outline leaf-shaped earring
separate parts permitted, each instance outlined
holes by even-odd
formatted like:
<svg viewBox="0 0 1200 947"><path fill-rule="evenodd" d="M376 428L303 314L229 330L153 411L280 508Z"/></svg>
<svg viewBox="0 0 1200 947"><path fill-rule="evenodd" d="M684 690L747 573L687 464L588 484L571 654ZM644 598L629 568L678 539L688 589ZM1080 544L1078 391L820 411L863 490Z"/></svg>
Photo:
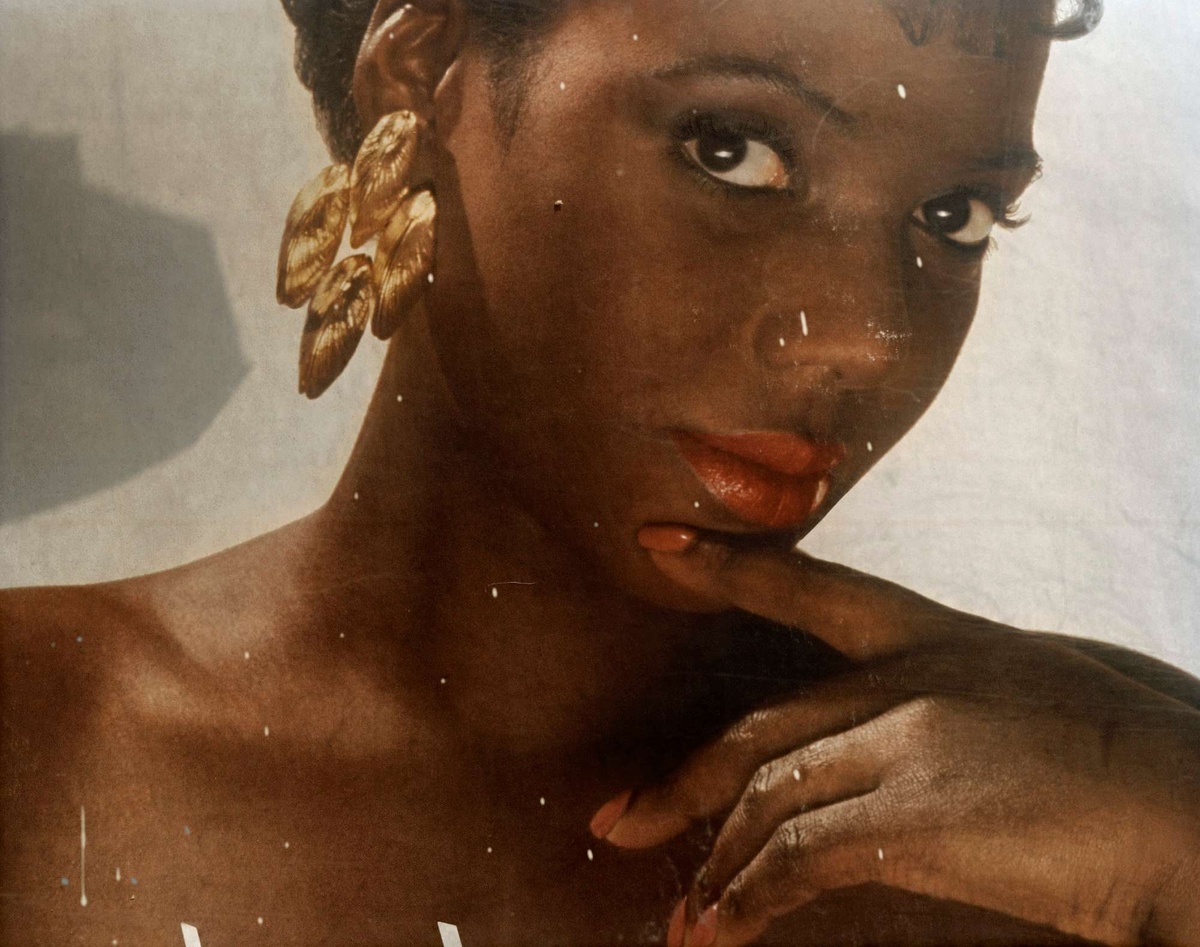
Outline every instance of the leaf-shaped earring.
<svg viewBox="0 0 1200 947"><path fill-rule="evenodd" d="M278 262L277 299L294 309L311 300L301 342L299 392L314 400L327 390L349 363L369 323L380 339L390 338L432 279L436 203L429 189L413 189L416 184L428 185L423 169L427 123L412 111L402 110L383 117L363 142L353 168L343 164L327 168L309 182L296 198L289 213ZM361 252L334 264L349 220L353 248L378 235L374 258ZM413 19L414 27L428 30L428 25Z"/></svg>
<svg viewBox="0 0 1200 947"><path fill-rule="evenodd" d="M376 308L377 293L374 281L372 259L364 254L357 254L344 259L324 276L313 295L302 337L299 368L299 391L311 399L316 399L328 389L349 363Z"/></svg>
<svg viewBox="0 0 1200 947"><path fill-rule="evenodd" d="M349 191L350 169L345 164L325 168L300 191L289 212L278 261L276 294L279 304L295 308L302 306L313 294L318 284L333 263L341 243L349 208Z"/></svg>
<svg viewBox="0 0 1200 947"><path fill-rule="evenodd" d="M386 340L396 332L402 319L412 308L428 285L433 263L436 209L436 202L431 192L424 190L409 196L395 213L379 240L375 260L375 279L380 292L371 331L379 338Z"/></svg>
<svg viewBox="0 0 1200 947"><path fill-rule="evenodd" d="M357 248L385 228L397 203L410 189L421 147L425 123L411 111L401 110L381 119L364 141L356 158L350 180L351 247Z"/></svg>

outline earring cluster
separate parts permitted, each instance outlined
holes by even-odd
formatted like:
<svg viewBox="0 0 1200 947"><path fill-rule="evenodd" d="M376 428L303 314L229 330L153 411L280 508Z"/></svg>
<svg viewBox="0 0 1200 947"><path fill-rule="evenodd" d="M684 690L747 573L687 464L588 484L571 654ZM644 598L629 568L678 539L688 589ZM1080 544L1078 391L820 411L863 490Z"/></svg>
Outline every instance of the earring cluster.
<svg viewBox="0 0 1200 947"><path fill-rule="evenodd" d="M278 262L277 300L291 309L309 305L300 345L299 391L313 400L325 392L348 365L368 325L379 339L386 340L394 334L432 280L436 205L429 183L427 124L412 111L402 110L383 117L364 140L352 166L343 164L327 167L300 191L288 214ZM349 229L349 247L354 251L375 238L374 254L356 252L335 263Z"/></svg>

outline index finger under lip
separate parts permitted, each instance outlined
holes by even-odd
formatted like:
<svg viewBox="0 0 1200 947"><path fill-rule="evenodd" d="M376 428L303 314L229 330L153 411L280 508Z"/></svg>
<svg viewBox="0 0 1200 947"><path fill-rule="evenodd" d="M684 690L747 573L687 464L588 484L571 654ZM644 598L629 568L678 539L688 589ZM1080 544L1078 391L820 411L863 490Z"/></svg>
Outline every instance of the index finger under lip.
<svg viewBox="0 0 1200 947"><path fill-rule="evenodd" d="M856 661L874 660L944 640L949 634L953 611L896 584L800 552L737 548L697 534L691 543L675 552L653 547L646 549L658 568L673 581L709 601L718 602L809 633Z"/></svg>

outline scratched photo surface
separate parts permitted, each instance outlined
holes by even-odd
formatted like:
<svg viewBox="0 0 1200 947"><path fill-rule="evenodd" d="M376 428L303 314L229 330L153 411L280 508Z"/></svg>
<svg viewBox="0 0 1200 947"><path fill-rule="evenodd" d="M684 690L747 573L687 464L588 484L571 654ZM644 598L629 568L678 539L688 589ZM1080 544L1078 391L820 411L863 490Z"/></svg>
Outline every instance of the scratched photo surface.
<svg viewBox="0 0 1200 947"><path fill-rule="evenodd" d="M571 946L1200 944L1200 319L1195 4L1006 0L0 0L0 946Z"/></svg>

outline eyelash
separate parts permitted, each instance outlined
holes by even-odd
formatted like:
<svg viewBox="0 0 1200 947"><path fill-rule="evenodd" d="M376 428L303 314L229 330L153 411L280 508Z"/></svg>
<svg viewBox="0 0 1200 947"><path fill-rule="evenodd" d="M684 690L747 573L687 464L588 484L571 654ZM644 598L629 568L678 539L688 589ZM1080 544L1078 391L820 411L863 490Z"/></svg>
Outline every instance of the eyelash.
<svg viewBox="0 0 1200 947"><path fill-rule="evenodd" d="M677 120L671 131L673 142L672 157L703 184L719 193L738 198L757 197L764 195L788 195L793 191L770 188L754 188L733 184L714 177L696 164L685 152L683 146L688 142L709 134L743 138L765 144L777 153L792 177L796 174L798 162L796 150L790 138L775 125L759 116L693 110Z"/></svg>
<svg viewBox="0 0 1200 947"><path fill-rule="evenodd" d="M1029 215L1020 216L1020 200L1008 200L1002 193L991 188L966 188L959 192L983 202L988 205L992 212L997 226L1005 230L1013 231L1019 229L1029 223L1030 219Z"/></svg>
<svg viewBox="0 0 1200 947"><path fill-rule="evenodd" d="M960 195L969 199L976 199L987 205L992 213L996 226L1007 231L1015 231L1030 223L1031 215L1020 216L1020 200L1008 200L1002 191L988 186L967 186L948 192L944 196ZM919 221L913 220L915 225L954 252L970 258L987 258L998 249L999 245L994 235L977 245L965 245L951 240L922 225Z"/></svg>

